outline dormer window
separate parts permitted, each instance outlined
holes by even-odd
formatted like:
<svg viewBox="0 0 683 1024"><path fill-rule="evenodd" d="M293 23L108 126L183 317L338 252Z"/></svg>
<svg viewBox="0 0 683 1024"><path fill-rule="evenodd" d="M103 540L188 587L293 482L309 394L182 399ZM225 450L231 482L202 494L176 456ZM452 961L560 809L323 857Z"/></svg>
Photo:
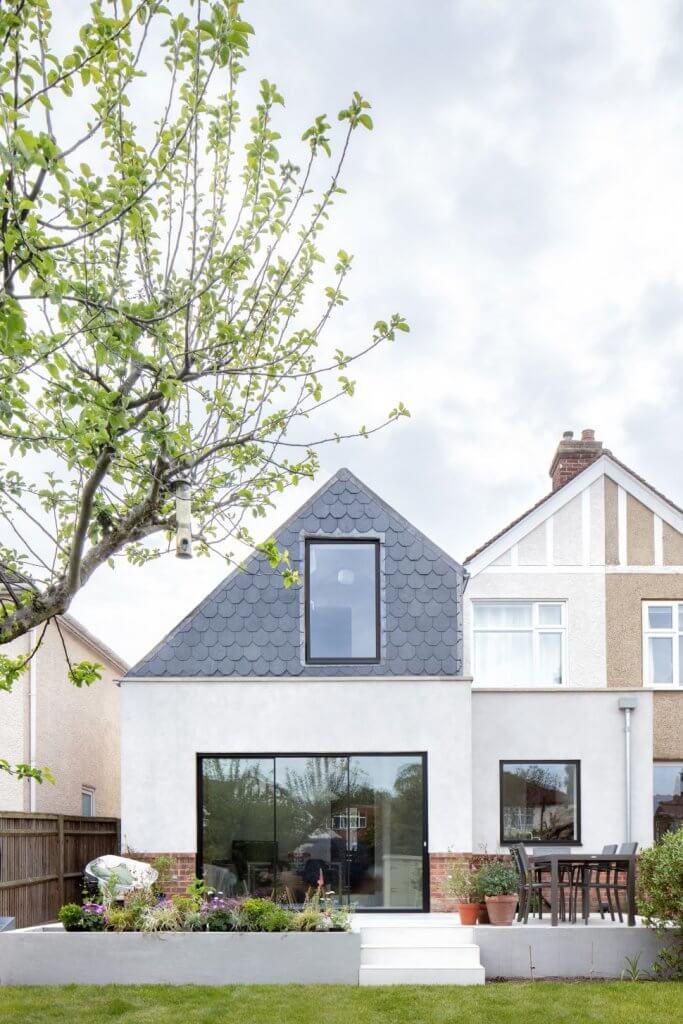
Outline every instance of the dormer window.
<svg viewBox="0 0 683 1024"><path fill-rule="evenodd" d="M305 579L306 620L306 661L311 664L378 663L380 654L379 627L379 540L344 540L315 538L306 540Z"/></svg>

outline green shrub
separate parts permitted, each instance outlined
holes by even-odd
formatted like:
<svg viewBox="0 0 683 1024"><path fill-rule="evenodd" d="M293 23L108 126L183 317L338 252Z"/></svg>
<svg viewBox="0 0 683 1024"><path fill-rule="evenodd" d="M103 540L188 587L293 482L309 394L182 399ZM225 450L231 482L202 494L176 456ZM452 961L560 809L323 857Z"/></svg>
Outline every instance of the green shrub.
<svg viewBox="0 0 683 1024"><path fill-rule="evenodd" d="M483 900L486 896L516 895L519 887L519 876L512 864L501 861L494 861L482 865L476 873L473 884L473 892Z"/></svg>
<svg viewBox="0 0 683 1024"><path fill-rule="evenodd" d="M146 932L175 931L181 930L181 917L172 903L166 901L145 909L139 917L139 930Z"/></svg>
<svg viewBox="0 0 683 1024"><path fill-rule="evenodd" d="M165 854L157 857L151 863L151 867L156 870L158 875L157 880L151 885L156 895L161 896L165 894L169 885L176 867L176 861L174 857Z"/></svg>
<svg viewBox="0 0 683 1024"><path fill-rule="evenodd" d="M443 889L445 894L461 903L468 903L474 894L474 886L475 876L469 864L461 862L455 862L451 867L443 883Z"/></svg>
<svg viewBox="0 0 683 1024"><path fill-rule="evenodd" d="M58 919L66 931L83 931L83 915L82 908L76 904L72 903L61 906L58 915Z"/></svg>
<svg viewBox="0 0 683 1024"><path fill-rule="evenodd" d="M208 913L206 917L206 923L209 931L220 932L229 932L234 930L233 915L228 909L216 909Z"/></svg>
<svg viewBox="0 0 683 1024"><path fill-rule="evenodd" d="M638 910L649 927L659 927L673 925L683 936L683 828L673 832L666 832L658 842L639 856L638 886Z"/></svg>
<svg viewBox="0 0 683 1024"><path fill-rule="evenodd" d="M241 907L241 916L248 931L275 932L288 930L291 918L290 912L267 899L253 898L244 901Z"/></svg>
<svg viewBox="0 0 683 1024"><path fill-rule="evenodd" d="M307 908L290 916L289 926L289 930L296 931L309 932L318 930L321 923L322 917L321 912L312 908Z"/></svg>
<svg viewBox="0 0 683 1024"><path fill-rule="evenodd" d="M123 908L112 908L107 913L106 927L107 931L122 932L136 931L136 916L131 910Z"/></svg>

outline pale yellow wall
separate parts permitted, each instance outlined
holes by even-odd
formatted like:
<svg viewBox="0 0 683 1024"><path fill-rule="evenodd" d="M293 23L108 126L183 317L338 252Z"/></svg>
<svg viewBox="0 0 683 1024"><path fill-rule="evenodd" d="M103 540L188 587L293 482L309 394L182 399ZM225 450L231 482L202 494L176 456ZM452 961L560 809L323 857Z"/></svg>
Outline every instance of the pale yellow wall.
<svg viewBox="0 0 683 1024"><path fill-rule="evenodd" d="M664 760L683 760L683 690L679 692L673 691L654 693L654 758Z"/></svg>
<svg viewBox="0 0 683 1024"><path fill-rule="evenodd" d="M106 662L101 652L76 636L63 624L62 630L72 662L86 659L104 664L102 679L91 686L78 689L68 681L66 660L56 627L51 623L38 655L37 736L37 763L51 767L57 781L55 785L44 784L36 787L36 811L81 814L81 789L83 785L95 787L95 813L99 816L120 816L119 776L120 748L119 715L119 689L113 681L122 675L121 668Z"/></svg>
<svg viewBox="0 0 683 1024"><path fill-rule="evenodd" d="M28 762L28 674L24 674L14 686L11 692L0 691L0 757L14 764ZM27 810L26 799L28 791L28 784L17 780L4 772L0 772L0 810L15 811ZM26 656L29 650L29 638L27 636L2 646L1 653L9 657Z"/></svg>
<svg viewBox="0 0 683 1024"><path fill-rule="evenodd" d="M610 477L604 477L605 518L605 562L609 565L615 565L619 564L618 545L618 489L616 484Z"/></svg>
<svg viewBox="0 0 683 1024"><path fill-rule="evenodd" d="M683 566L683 535L667 523L663 522L663 553L665 565L670 565Z"/></svg>
<svg viewBox="0 0 683 1024"><path fill-rule="evenodd" d="M655 564L654 538L654 513L631 495L627 493L627 565L636 565L651 566Z"/></svg>
<svg viewBox="0 0 683 1024"><path fill-rule="evenodd" d="M631 573L615 573L606 575L606 633L607 679L608 686L620 686L635 687L642 686L642 601L647 600L683 600L683 574Z"/></svg>

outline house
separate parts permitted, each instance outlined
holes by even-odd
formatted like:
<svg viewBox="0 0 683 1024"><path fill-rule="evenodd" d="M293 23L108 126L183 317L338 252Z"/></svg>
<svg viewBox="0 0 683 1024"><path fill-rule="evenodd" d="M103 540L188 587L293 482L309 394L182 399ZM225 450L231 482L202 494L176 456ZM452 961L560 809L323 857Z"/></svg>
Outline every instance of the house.
<svg viewBox="0 0 683 1024"><path fill-rule="evenodd" d="M425 910L441 906L443 876L454 857L498 852L514 841L593 849L629 838L648 845L653 828L653 684L608 674L607 591L613 530L609 479L622 490L626 472L640 504L647 487L589 440L598 457L584 462L541 503L461 564L434 544L345 468L339 471L274 534L300 572L301 584L287 589L262 554L251 555L122 680L122 832L128 845L149 857L168 852L177 858L179 887L197 871L224 893L286 893L296 900L321 879L361 910ZM660 524L657 553L674 551L682 526L680 512L659 496L653 499ZM659 575L674 580L673 562ZM625 498L616 497L620 526Z"/></svg>
<svg viewBox="0 0 683 1024"><path fill-rule="evenodd" d="M1 695L0 752L10 762L49 767L55 776L55 784L16 780L0 771L0 810L118 817L120 813L119 773L120 755L119 732L119 689L114 682L128 669L126 663L109 648L85 629L73 616L67 614L59 618L60 632L54 622L49 623L41 645L30 661L28 671L10 693ZM102 678L90 687L76 688L68 680L68 667L62 641L67 645L70 661L88 660L102 665ZM5 646L2 651L13 656L28 655L35 645L37 630Z"/></svg>
<svg viewBox="0 0 683 1024"><path fill-rule="evenodd" d="M651 841L652 818L661 803L680 796L683 765L683 511L607 450L589 429L576 438L566 431L549 466L553 490L464 561L469 577L464 603L465 673L474 675L474 732L492 719L506 720L514 737L524 737L524 722L533 722L537 735L535 747L539 764L578 757L575 733L587 735L598 725L590 752L581 758L583 841L592 847L625 834L628 794L618 786L624 754L603 739L610 724L623 729L627 715L632 732L631 833L642 844ZM475 773L474 804L496 799L498 783L490 764L479 764ZM589 804L588 769L607 786L601 803ZM518 738L508 745L506 757L528 758L528 743ZM494 843L495 830L475 831L475 842ZM613 820L612 833L599 826ZM649 808L645 794L653 793Z"/></svg>

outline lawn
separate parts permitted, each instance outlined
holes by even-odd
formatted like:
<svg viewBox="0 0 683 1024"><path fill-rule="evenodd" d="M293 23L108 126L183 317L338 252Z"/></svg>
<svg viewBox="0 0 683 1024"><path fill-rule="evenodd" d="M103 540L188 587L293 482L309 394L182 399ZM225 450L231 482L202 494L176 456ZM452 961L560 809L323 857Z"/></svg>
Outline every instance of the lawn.
<svg viewBox="0 0 683 1024"><path fill-rule="evenodd" d="M541 1024L595 1022L599 1024L669 1024L680 1017L683 1004L683 984L615 982L566 984L537 982L520 984L500 983L472 988L410 987L368 989L330 986L235 986L220 988L171 987L167 986L124 987L0 988L0 1018L3 1024L69 1024L76 1019L98 1024L121 1021L127 1024L322 1024L469 1024Z"/></svg>

